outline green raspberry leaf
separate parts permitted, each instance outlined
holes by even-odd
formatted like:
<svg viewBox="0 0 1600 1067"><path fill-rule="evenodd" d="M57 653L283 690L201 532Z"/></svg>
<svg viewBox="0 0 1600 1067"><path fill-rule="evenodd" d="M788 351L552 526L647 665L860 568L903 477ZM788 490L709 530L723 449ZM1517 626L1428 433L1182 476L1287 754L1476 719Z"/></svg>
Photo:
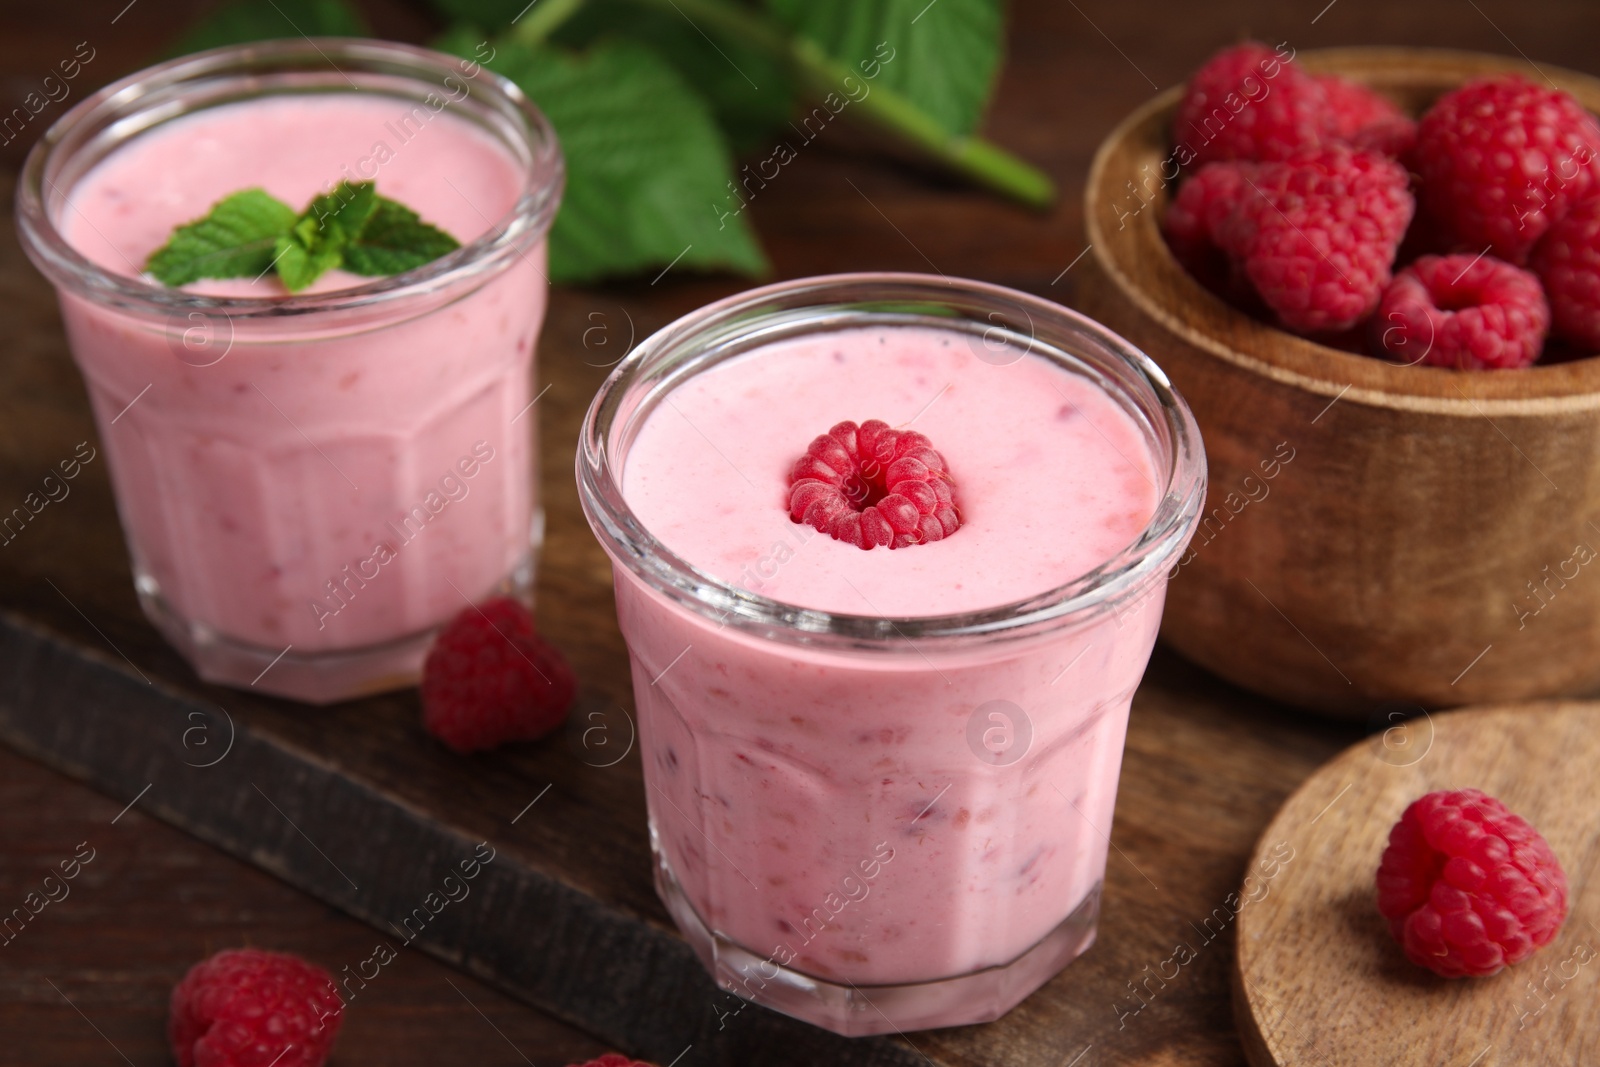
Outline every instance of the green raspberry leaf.
<svg viewBox="0 0 1600 1067"><path fill-rule="evenodd" d="M217 9L190 29L174 46L169 54L179 55L221 46L269 39L331 36L352 37L368 36L372 32L361 15L345 0L234 0Z"/></svg>
<svg viewBox="0 0 1600 1067"><path fill-rule="evenodd" d="M607 38L624 37L647 45L670 64L707 103L729 141L736 156L758 151L764 156L772 151L775 139L791 117L796 97L796 85L787 61L755 45L722 34L709 37L683 14L669 7L659 12L628 0L591 0L557 30L555 42L585 49Z"/></svg>
<svg viewBox="0 0 1600 1067"><path fill-rule="evenodd" d="M202 279L257 277L271 269L279 241L287 236L297 221L293 209L258 187L239 191L217 202L204 217L178 227L164 246L151 254L144 268L164 285L176 287Z"/></svg>
<svg viewBox="0 0 1600 1067"><path fill-rule="evenodd" d="M539 106L557 130L566 160L567 182L563 203L550 235L550 278L557 282L581 282L678 265L703 269L724 268L750 274L763 272L767 265L737 198L728 191L735 174L728 144L704 101L654 49L631 40L608 40L579 55L544 45L534 49L500 38L487 66L517 83ZM472 56L475 42L458 33L442 42L443 48Z"/></svg>
<svg viewBox="0 0 1600 1067"><path fill-rule="evenodd" d="M479 26L499 27L509 23L520 14L524 14L535 5L526 0L429 0L430 6L453 22L464 22Z"/></svg>
<svg viewBox="0 0 1600 1067"><path fill-rule="evenodd" d="M459 248L461 243L448 233L420 219L417 213L393 200L377 196L373 210L354 239L343 251L344 268L352 273L369 276L398 274L426 264Z"/></svg>
<svg viewBox="0 0 1600 1067"><path fill-rule="evenodd" d="M864 79L877 70L876 84L897 90L951 133L965 134L974 131L993 88L1000 61L1003 15L1001 0L763 0L767 10Z"/></svg>

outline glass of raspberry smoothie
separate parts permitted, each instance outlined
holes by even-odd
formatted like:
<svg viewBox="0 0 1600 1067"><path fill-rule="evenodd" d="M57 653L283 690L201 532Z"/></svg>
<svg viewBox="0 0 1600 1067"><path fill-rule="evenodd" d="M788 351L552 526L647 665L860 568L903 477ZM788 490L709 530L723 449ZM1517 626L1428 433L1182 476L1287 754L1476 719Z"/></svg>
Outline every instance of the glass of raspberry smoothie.
<svg viewBox="0 0 1600 1067"><path fill-rule="evenodd" d="M1089 946L1094 937L1129 704L1154 644L1168 574L1194 530L1205 482L1203 451L1189 410L1149 358L1096 323L1050 302L985 284L909 275L863 274L801 280L755 290L704 308L653 335L616 369L589 409L576 469L590 524L613 560L618 614L631 656L658 892L722 988L842 1034L963 1025L998 1018Z"/></svg>
<svg viewBox="0 0 1600 1067"><path fill-rule="evenodd" d="M413 682L434 629L468 602L497 590L529 595L540 527L535 475L534 349L546 304L545 237L563 189L563 163L551 127L514 86L469 61L376 40L284 41L211 51L159 65L105 88L66 114L30 153L16 203L23 246L56 286L72 351L88 385L144 610L205 679L325 703ZM461 242L458 250L401 274L373 278L332 271L291 296L273 273L166 288L143 271L147 256L229 194L258 187L296 209L343 181L366 181Z"/></svg>

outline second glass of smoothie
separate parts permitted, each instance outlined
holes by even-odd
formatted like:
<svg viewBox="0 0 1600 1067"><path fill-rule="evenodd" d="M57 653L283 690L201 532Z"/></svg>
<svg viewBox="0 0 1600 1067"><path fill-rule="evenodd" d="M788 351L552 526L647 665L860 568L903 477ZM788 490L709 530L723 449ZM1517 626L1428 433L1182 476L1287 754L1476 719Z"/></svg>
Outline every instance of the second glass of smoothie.
<svg viewBox="0 0 1600 1067"><path fill-rule="evenodd" d="M704 308L647 339L613 374L592 404L577 462L581 494L590 522L613 561L619 618L630 652L659 893L722 988L841 1033L863 1034L974 1023L998 1018L1093 943L1129 706L1155 641L1168 573L1192 534L1204 490L1204 460L1193 419L1158 367L1100 325L1044 300L975 282L877 273L802 280L753 291ZM852 446L866 420L881 420L907 448L931 447L948 470L952 502L927 506L935 526L866 549L790 512L794 466L820 434ZM867 463L843 482L858 514L885 499L884 477Z"/></svg>
<svg viewBox="0 0 1600 1067"><path fill-rule="evenodd" d="M564 166L550 126L513 85L469 61L402 45L356 40L294 40L223 49L169 62L109 86L69 111L32 151L18 191L18 219L25 249L56 285L71 349L88 385L144 610L206 679L321 703L413 683L435 629L467 604L496 591L530 595L540 528L535 463L534 352L547 301L544 240L561 195ZM302 293L288 294L274 274L162 287L142 267L173 231L231 194L258 187L296 210L342 181L367 181L460 241L458 250L400 275L372 278L331 271Z"/></svg>

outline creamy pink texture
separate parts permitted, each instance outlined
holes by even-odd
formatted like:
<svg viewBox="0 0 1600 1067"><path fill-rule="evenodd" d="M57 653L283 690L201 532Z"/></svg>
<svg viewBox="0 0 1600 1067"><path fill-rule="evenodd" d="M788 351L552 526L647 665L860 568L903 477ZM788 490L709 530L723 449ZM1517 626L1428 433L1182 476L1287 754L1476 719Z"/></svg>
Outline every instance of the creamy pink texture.
<svg viewBox="0 0 1600 1067"><path fill-rule="evenodd" d="M534 511L533 432L531 364L546 299L542 246L474 290L344 321L149 321L63 292L63 317L95 407L136 569L181 616L243 643L301 653L366 646L423 631L490 589L525 556ZM219 197L258 185L297 209L341 178L376 177L377 188L468 244L507 214L522 191L526 171L507 149L466 119L378 93L321 93L267 98L219 106L160 125L114 151L75 185L57 221L74 247L108 270L132 275L176 225L202 215ZM205 281L190 291L251 297L284 295L274 275L258 280ZM369 281L335 272L318 281L317 292Z"/></svg>
<svg viewBox="0 0 1600 1067"><path fill-rule="evenodd" d="M901 327L848 331L784 342L726 363L679 386L647 422L629 453L624 494L641 523L670 549L721 579L784 602L840 613L894 616L953 614L1010 603L1063 585L1103 563L1132 542L1153 512L1156 480L1146 445L1133 421L1098 387L1037 357L1001 357L960 333ZM789 522L786 506L789 469L814 437L846 418L859 423L872 418L921 431L947 459L964 527L947 540L904 549L863 551Z"/></svg>
<svg viewBox="0 0 1600 1067"><path fill-rule="evenodd" d="M123 146L76 185L58 223L69 242L90 260L115 273L138 274L150 253L165 244L175 227L204 215L215 202L244 188L260 187L297 211L340 180L373 180L380 195L401 202L465 244L487 232L514 203L522 189L523 172L490 135L446 110L434 113L425 105L383 95L351 93L267 98L217 107L170 122ZM274 274L257 281L239 279L203 280L185 287L189 292L239 296L284 295ZM323 292L365 283L372 280L336 271L322 277L308 292Z"/></svg>
<svg viewBox="0 0 1600 1067"><path fill-rule="evenodd" d="M630 651L652 825L661 855L702 922L757 955L831 981L890 985L947 979L1016 960L1066 919L1102 881L1128 709L1156 635L1165 584L1148 585L1128 602L1022 640L954 642L901 641L871 654L759 639L673 607L621 566L615 568L619 616ZM972 611L1043 593L1088 572L1134 541L1154 511L1161 475L1134 420L1095 384L1032 354L1006 361L952 331L896 327L839 331L777 343L690 378L650 414L624 461L624 496L647 528L697 567L784 602L854 614L914 616ZM784 510L787 468L812 438L839 420L877 418L924 432L949 461L965 525L944 542L866 552L791 523Z"/></svg>

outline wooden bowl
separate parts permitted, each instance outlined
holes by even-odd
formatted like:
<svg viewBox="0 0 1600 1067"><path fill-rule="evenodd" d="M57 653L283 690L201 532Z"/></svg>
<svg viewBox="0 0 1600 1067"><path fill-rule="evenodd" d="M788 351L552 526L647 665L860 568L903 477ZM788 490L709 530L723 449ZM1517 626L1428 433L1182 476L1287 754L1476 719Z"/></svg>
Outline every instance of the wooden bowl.
<svg viewBox="0 0 1600 1067"><path fill-rule="evenodd" d="M1149 352L1187 397L1201 426L1210 468L1207 514L1169 589L1162 635L1179 652L1238 685L1284 701L1346 717L1380 715L1388 702L1436 706L1587 694L1600 688L1600 358L1510 371L1463 371L1393 364L1319 345L1252 319L1211 294L1177 264L1158 230L1171 185L1169 125L1183 90L1180 85L1147 102L1113 131L1097 152L1086 187L1086 227L1093 254L1081 284L1085 309ZM1551 81L1600 111L1600 79L1496 56L1431 50L1351 48L1301 54L1297 60L1310 70L1340 73L1387 93L1412 113L1473 76L1513 71Z"/></svg>

